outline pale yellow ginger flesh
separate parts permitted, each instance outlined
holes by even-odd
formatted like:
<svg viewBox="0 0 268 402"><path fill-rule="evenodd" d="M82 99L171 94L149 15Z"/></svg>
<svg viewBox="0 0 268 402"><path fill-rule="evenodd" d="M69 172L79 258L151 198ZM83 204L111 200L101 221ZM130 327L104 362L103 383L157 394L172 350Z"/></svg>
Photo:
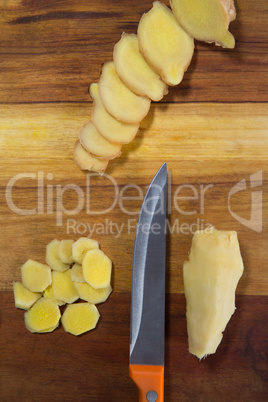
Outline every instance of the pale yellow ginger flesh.
<svg viewBox="0 0 268 402"><path fill-rule="evenodd" d="M233 35L228 30L230 21L235 20L236 13L233 0L174 0L170 0L170 4L173 12L179 23L189 35L198 40L209 42L214 42L218 45L228 48L234 48L235 42Z"/></svg>
<svg viewBox="0 0 268 402"><path fill-rule="evenodd" d="M53 270L48 266L29 259L21 268L22 282L13 282L14 301L16 307L28 311L25 315L25 326L31 332L45 333L54 331L59 326L60 314L59 306L68 303L67 311L63 320L64 329L72 334L77 335L94 328L99 318L99 313L95 305L106 301L112 291L110 283L112 263L108 257L99 249L98 241L81 236L77 241L69 240L52 240L46 249L46 256L50 263L58 268L61 263L71 267L62 272ZM97 289L85 281L82 263L86 258L85 271L88 279ZM79 298L87 302L74 304ZM40 289L37 293L28 289ZM68 306L76 306L70 310ZM90 253L90 258L86 256Z"/></svg>
<svg viewBox="0 0 268 402"><path fill-rule="evenodd" d="M43 295L45 298L50 299L54 301L60 306L65 305L65 302L57 299L55 298L53 290L52 285L50 285L44 290Z"/></svg>
<svg viewBox="0 0 268 402"><path fill-rule="evenodd" d="M123 33L121 38L114 48L113 60L104 64L99 83L91 85L90 92L93 99L93 112L92 121L98 132L107 140L113 143L125 144L131 142L138 130L140 124L147 114L150 107L150 100L159 101L167 92L167 85L173 86L180 83L191 61L194 50L194 39L202 40L215 43L224 47L233 48L235 44L234 38L228 30L230 22L236 18L236 12L233 0L169 0L174 13L164 4L159 1L155 1L151 10L143 15L139 23L137 35ZM80 143L75 143L74 157L77 164L81 169L103 173L108 166L108 159L102 160L103 166L92 154L92 145L103 147L96 141L90 141L90 147L82 140L83 145L90 152L86 152Z"/></svg>
<svg viewBox="0 0 268 402"><path fill-rule="evenodd" d="M65 239L63 240L61 240L59 245L58 252L59 257L62 262L67 264L71 264L74 262L72 256L72 246L74 242L73 240Z"/></svg>
<svg viewBox="0 0 268 402"><path fill-rule="evenodd" d="M97 308L94 304L86 303L75 303L77 304L68 305L62 316L61 321L65 331L70 333L76 336L80 335L95 328L99 319L100 315Z"/></svg>
<svg viewBox="0 0 268 402"><path fill-rule="evenodd" d="M189 257L189 261L184 263L183 271L184 287L187 304L187 324L189 348L189 352L195 355L200 359L209 354L215 353L218 346L222 339L222 333L235 310L235 291L239 280L243 272L243 262L241 257L237 235L236 231L219 231L215 229L207 229L204 231L197 231L193 237L191 251Z"/></svg>
<svg viewBox="0 0 268 402"><path fill-rule="evenodd" d="M85 150L96 157L108 159L113 159L121 154L121 144L112 143L106 139L100 134L95 126L92 122L89 122L81 128L79 135L79 139L81 144Z"/></svg>
<svg viewBox="0 0 268 402"><path fill-rule="evenodd" d="M82 266L83 270L83 275L86 282L94 288L97 289L108 287L110 284L111 278L112 262L101 250L97 249L93 250L87 252L83 260Z"/></svg>
<svg viewBox="0 0 268 402"><path fill-rule="evenodd" d="M57 300L60 300L65 302L66 303L70 304L76 301L79 297L78 293L71 278L71 271L69 268L68 270L64 272L60 272L54 271L52 273L52 285L54 296Z"/></svg>
<svg viewBox="0 0 268 402"><path fill-rule="evenodd" d="M194 50L194 41L180 26L169 8L162 3L155 1L152 8L148 13L143 14L138 26L138 38L140 50L146 60L161 77L163 81L169 85L177 85L182 81L184 73L187 69L191 61Z"/></svg>
<svg viewBox="0 0 268 402"><path fill-rule="evenodd" d="M81 237L73 244L72 249L72 254L73 258L78 264L82 264L84 258L87 252L94 249L98 249L99 248L99 244L96 240L85 237Z"/></svg>
<svg viewBox="0 0 268 402"><path fill-rule="evenodd" d="M122 122L114 118L105 108L103 104L99 95L98 87L98 83L92 83L90 87L90 94L93 100L92 120L95 126L101 135L109 141L115 143L123 144L127 144L131 142L134 138L138 131L139 127L139 123L134 124L130 124Z"/></svg>
<svg viewBox="0 0 268 402"><path fill-rule="evenodd" d="M16 307L21 309L28 310L37 300L41 298L42 294L41 293L33 292L28 289L20 282L14 282L13 284L13 288L15 304Z"/></svg>
<svg viewBox="0 0 268 402"><path fill-rule="evenodd" d="M97 173L103 174L106 169L108 165L109 161L108 159L99 159L95 157L86 151L82 146L79 141L80 140L77 140L74 147L74 158L76 163L80 168L82 170L93 171Z"/></svg>
<svg viewBox="0 0 268 402"><path fill-rule="evenodd" d="M35 261L29 259L21 268L21 274L22 284L28 289L33 292L41 292L51 284L52 279L51 274L51 270L48 266Z"/></svg>
<svg viewBox="0 0 268 402"><path fill-rule="evenodd" d="M82 265L77 263L76 263L72 266L71 271L71 278L73 282L75 282L84 283L85 281L83 276Z"/></svg>
<svg viewBox="0 0 268 402"><path fill-rule="evenodd" d="M114 47L113 58L115 64L115 68L117 73L121 79L129 89L138 95L148 97L154 101L160 101L164 95L168 93L167 85L162 81L160 77L148 64L140 52L139 47L138 39L136 34L127 34L123 33L121 39Z"/></svg>
<svg viewBox="0 0 268 402"><path fill-rule="evenodd" d="M99 91L100 97L104 106L109 113L117 119L126 123L139 123L148 113L151 103L149 98L141 96L135 94L125 85L116 72L114 62L112 61L104 63L99 83Z"/></svg>
<svg viewBox="0 0 268 402"><path fill-rule="evenodd" d="M38 332L42 333L47 332L51 332L59 325L59 321L61 316L59 308L56 302L52 300L43 297L37 301L25 314L25 324L27 329L31 332Z"/></svg>
<svg viewBox="0 0 268 402"><path fill-rule="evenodd" d="M46 247L46 262L52 269L56 271L63 272L67 270L70 266L70 264L67 264L61 261L58 250L60 245L60 241L53 239Z"/></svg>
<svg viewBox="0 0 268 402"><path fill-rule="evenodd" d="M87 283L83 283L75 282L74 284L76 288L79 295L80 299L84 300L90 303L97 304L105 302L113 290L110 284L108 287L97 289L94 288Z"/></svg>

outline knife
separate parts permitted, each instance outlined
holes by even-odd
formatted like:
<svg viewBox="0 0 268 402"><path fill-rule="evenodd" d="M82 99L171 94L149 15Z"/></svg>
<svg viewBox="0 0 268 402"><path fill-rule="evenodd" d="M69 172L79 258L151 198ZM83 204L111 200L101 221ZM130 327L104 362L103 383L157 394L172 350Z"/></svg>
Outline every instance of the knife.
<svg viewBox="0 0 268 402"><path fill-rule="evenodd" d="M164 357L165 335L165 268L166 246L166 207L167 185L167 167L165 162L153 179L144 198L137 224L133 256L131 302L130 349L130 356L129 373L139 390L139 402L164 402Z"/></svg>

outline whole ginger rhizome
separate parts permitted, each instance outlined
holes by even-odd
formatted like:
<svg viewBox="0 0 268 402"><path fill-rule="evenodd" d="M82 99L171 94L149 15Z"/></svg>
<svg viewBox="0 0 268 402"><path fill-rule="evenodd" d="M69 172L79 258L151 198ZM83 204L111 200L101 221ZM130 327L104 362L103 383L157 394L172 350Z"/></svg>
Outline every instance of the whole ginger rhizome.
<svg viewBox="0 0 268 402"><path fill-rule="evenodd" d="M201 359L207 355L215 352L223 337L222 333L235 310L235 291L239 280L243 272L243 264L236 231L223 231L212 229L201 231L197 231L193 237L191 249L189 256L189 261L184 263L183 271L184 287L187 304L187 309L186 313L189 348L189 352Z"/></svg>

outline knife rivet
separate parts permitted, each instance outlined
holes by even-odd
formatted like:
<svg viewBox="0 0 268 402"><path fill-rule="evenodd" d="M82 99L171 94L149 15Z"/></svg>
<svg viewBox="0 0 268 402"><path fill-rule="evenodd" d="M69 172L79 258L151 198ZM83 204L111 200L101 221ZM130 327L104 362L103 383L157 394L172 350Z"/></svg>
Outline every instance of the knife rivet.
<svg viewBox="0 0 268 402"><path fill-rule="evenodd" d="M149 391L146 396L146 397L148 401L149 402L156 402L158 398L158 396L156 392L154 391Z"/></svg>

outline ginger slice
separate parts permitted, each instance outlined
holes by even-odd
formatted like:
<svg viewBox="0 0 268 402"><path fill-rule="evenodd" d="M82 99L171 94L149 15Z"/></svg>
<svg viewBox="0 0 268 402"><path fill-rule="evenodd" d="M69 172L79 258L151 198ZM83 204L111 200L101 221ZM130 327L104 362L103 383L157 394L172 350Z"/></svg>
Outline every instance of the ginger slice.
<svg viewBox="0 0 268 402"><path fill-rule="evenodd" d="M121 79L129 89L138 95L148 97L154 101L160 101L164 95L168 93L167 86L156 72L152 70L140 52L139 47L138 39L136 34L127 34L123 33L121 39L114 47L113 58L115 64L115 68L117 73Z"/></svg>
<svg viewBox="0 0 268 402"><path fill-rule="evenodd" d="M71 271L71 278L73 282L75 282L84 283L85 281L83 276L82 265L77 263L76 263L72 266Z"/></svg>
<svg viewBox="0 0 268 402"><path fill-rule="evenodd" d="M41 298L42 294L41 293L33 292L28 289L20 282L14 282L13 284L13 288L15 304L16 307L21 309L28 310L37 300Z"/></svg>
<svg viewBox="0 0 268 402"><path fill-rule="evenodd" d="M55 298L53 290L52 285L50 285L44 290L43 295L45 298L50 299L54 301L60 306L65 305L65 302L57 299Z"/></svg>
<svg viewBox="0 0 268 402"><path fill-rule="evenodd" d="M54 295L54 297L58 300L64 301L66 303L70 304L76 301L79 297L78 293L71 278L71 271L69 268L68 270L64 272L60 272L54 271L52 273L52 287Z"/></svg>
<svg viewBox="0 0 268 402"><path fill-rule="evenodd" d="M58 251L59 251L60 241L53 239L46 247L46 262L52 269L56 271L63 272L67 270L70 266L70 264L67 264L61 261Z"/></svg>
<svg viewBox="0 0 268 402"><path fill-rule="evenodd" d="M138 38L140 50L144 57L151 66L161 77L163 81L169 85L177 85L182 81L184 73L188 67L191 61L194 49L194 41L180 26L169 8L165 5L157 1L155 1L151 10L142 16L138 26Z"/></svg>
<svg viewBox="0 0 268 402"><path fill-rule="evenodd" d="M187 324L189 348L189 352L195 355L200 359L209 354L215 353L217 348L221 341L222 337L222 333L235 310L235 291L239 280L243 272L243 262L241 257L237 235L236 231L219 231L215 229L208 229L194 233L189 261L184 263L183 271L184 287L187 304Z"/></svg>
<svg viewBox="0 0 268 402"><path fill-rule="evenodd" d="M48 266L35 261L29 259L21 268L21 272L22 284L28 289L33 292L43 292L44 289L51 284L52 279L51 274L51 270Z"/></svg>
<svg viewBox="0 0 268 402"><path fill-rule="evenodd" d="M74 262L72 256L72 246L74 242L73 240L65 239L63 240L61 240L59 245L58 252L59 257L62 262L67 264L71 264Z"/></svg>
<svg viewBox="0 0 268 402"><path fill-rule="evenodd" d="M105 108L103 104L99 95L98 87L98 83L92 83L90 87L90 94L93 100L93 105L92 120L95 126L101 135L109 141L116 143L123 144L127 144L131 142L134 138L139 128L139 123L131 124L125 123L115 119Z"/></svg>
<svg viewBox="0 0 268 402"><path fill-rule="evenodd" d="M108 287L97 289L94 288L87 283L85 281L84 283L74 282L74 284L76 288L80 298L81 299L93 304L97 304L105 302L108 298L112 291L112 288L110 284Z"/></svg>
<svg viewBox="0 0 268 402"><path fill-rule="evenodd" d="M99 249L95 249L87 252L83 260L82 267L83 271L83 275L86 282L94 288L97 289L108 287L110 284L111 277L112 263L110 259Z"/></svg>
<svg viewBox="0 0 268 402"><path fill-rule="evenodd" d="M108 165L109 161L108 159L99 159L95 157L86 151L82 146L79 141L80 140L77 140L74 147L74 158L77 165L83 170L93 171L102 174L106 169Z"/></svg>
<svg viewBox="0 0 268 402"><path fill-rule="evenodd" d="M80 335L95 328L99 319L100 315L97 308L94 304L86 303L75 303L77 304L68 305L62 316L61 321L65 331L70 333L76 336Z"/></svg>
<svg viewBox="0 0 268 402"><path fill-rule="evenodd" d="M61 316L59 308L56 302L52 300L43 297L37 301L25 314L25 324L27 329L32 333L37 332L37 333L52 332L59 325L59 321Z"/></svg>
<svg viewBox="0 0 268 402"><path fill-rule="evenodd" d="M105 108L111 115L122 122L135 124L140 122L148 113L151 103L149 98L141 96L135 94L125 85L116 72L114 62L112 61L104 63L99 83L99 91L100 97Z"/></svg>
<svg viewBox="0 0 268 402"><path fill-rule="evenodd" d="M87 252L88 251L99 248L99 244L96 240L87 238L88 237L81 237L73 244L72 249L72 254L73 258L78 264L82 264L84 258Z"/></svg>
<svg viewBox="0 0 268 402"><path fill-rule="evenodd" d="M233 0L170 0L170 4L173 12L180 25L184 28L187 33L195 39L211 43L212 42L227 48L234 48L235 42L233 35L228 30L230 21L235 20L236 13Z"/></svg>
<svg viewBox="0 0 268 402"><path fill-rule="evenodd" d="M85 125L84 125L80 131L79 136L80 142L84 149L96 157L108 159L113 159L121 154L121 144L112 143L106 139L100 134L95 126L92 122L89 122Z"/></svg>

